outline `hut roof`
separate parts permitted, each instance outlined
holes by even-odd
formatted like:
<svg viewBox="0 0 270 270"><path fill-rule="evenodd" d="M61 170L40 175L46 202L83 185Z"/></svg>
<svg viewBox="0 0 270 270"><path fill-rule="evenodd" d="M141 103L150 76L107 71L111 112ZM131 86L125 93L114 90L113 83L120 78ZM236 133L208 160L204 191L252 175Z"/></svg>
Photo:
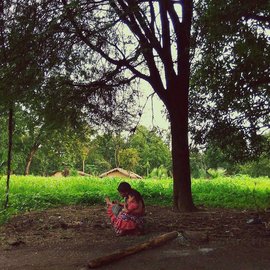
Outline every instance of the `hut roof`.
<svg viewBox="0 0 270 270"><path fill-rule="evenodd" d="M119 172L124 177L136 179L141 179L143 178L139 175L133 172L125 170L126 169L119 168L115 168L113 169L108 171L100 175L101 179L103 177L108 177L112 174L116 172Z"/></svg>
<svg viewBox="0 0 270 270"><path fill-rule="evenodd" d="M70 171L68 170L66 171L57 171L52 174L51 175L51 176L58 177L70 176ZM78 175L83 176L90 176L92 175L81 171L77 171Z"/></svg>

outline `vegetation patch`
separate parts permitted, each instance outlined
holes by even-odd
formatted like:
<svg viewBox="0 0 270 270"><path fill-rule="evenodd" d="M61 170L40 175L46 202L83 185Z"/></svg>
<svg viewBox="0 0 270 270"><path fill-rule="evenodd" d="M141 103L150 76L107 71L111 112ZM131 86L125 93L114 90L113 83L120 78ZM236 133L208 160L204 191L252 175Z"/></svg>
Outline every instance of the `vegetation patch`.
<svg viewBox="0 0 270 270"><path fill-rule="evenodd" d="M73 205L84 204L91 205L104 203L104 197L108 196L114 199L119 199L117 191L117 186L124 179L115 178L79 177L81 176L56 178L52 177L20 176L11 176L10 191L9 209L0 211L0 222L2 223L6 221L10 215L29 211L46 209L66 205ZM268 177L252 178L245 176L237 176L233 177L220 177L212 180L198 179L192 180L192 186L193 196L195 204L199 206L229 208L261 210L270 206L270 181ZM140 191L144 198L147 205L152 205L167 206L172 205L173 195L173 183L172 179L164 179L160 180L154 179L145 179L143 180L127 180L136 189ZM0 183L1 201L4 201L5 187L5 179L3 176Z"/></svg>

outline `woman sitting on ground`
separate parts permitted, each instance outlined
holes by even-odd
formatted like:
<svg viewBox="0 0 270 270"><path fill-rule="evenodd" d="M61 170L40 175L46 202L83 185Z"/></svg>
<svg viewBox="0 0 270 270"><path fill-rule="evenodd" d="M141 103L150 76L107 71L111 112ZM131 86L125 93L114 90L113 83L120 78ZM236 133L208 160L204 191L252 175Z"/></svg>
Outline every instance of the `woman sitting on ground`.
<svg viewBox="0 0 270 270"><path fill-rule="evenodd" d="M135 234L139 234L143 232L144 221L143 217L145 213L145 208L144 201L140 193L136 190L131 188L130 184L126 182L121 182L118 187L118 190L121 196L125 199L124 203L115 202L111 202L109 198L105 198L107 205L107 213L117 235Z"/></svg>

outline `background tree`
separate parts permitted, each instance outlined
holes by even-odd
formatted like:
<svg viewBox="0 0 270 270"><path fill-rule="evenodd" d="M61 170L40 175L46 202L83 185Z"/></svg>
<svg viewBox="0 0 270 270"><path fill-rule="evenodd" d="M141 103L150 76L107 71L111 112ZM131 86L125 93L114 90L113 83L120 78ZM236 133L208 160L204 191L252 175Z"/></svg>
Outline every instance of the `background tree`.
<svg viewBox="0 0 270 270"><path fill-rule="evenodd" d="M261 137L263 137L261 144L262 153L254 159L248 161L243 158L237 162L235 158L231 154L232 152L230 148L226 149L226 148L221 149L219 145L213 143L207 144L205 148L199 150L195 148L191 152L191 160L192 176L195 178L213 178L213 173L216 175L218 172L220 174L223 169L223 174L230 175L241 174L245 174L250 176L250 177L269 176L269 157L270 148L269 133L267 133Z"/></svg>
<svg viewBox="0 0 270 270"><path fill-rule="evenodd" d="M143 126L138 126L134 134L133 134L128 138L127 145L132 148L137 149L140 159L139 163L136 167L135 172L141 175L148 175L154 168L158 168L162 165L169 175L172 169L171 156L171 152L169 148L165 143L163 139L164 135L159 136L157 128L150 130Z"/></svg>
<svg viewBox="0 0 270 270"><path fill-rule="evenodd" d="M96 146L95 149L96 154L99 154L105 160L110 164L110 168L114 168L119 166L119 159L118 161L119 151L124 148L125 148L125 143L124 139L120 134L116 134L112 132L107 132L102 135L98 135L92 142L92 144Z"/></svg>
<svg viewBox="0 0 270 270"><path fill-rule="evenodd" d="M81 151L82 163L82 171L85 172L85 162L90 151L90 147L89 149L86 145L83 145L79 151Z"/></svg>
<svg viewBox="0 0 270 270"><path fill-rule="evenodd" d="M269 160L270 146L270 134L269 132L263 135L262 148L263 149L261 154L260 155L260 156L255 159L253 159L241 164L238 164L237 170L237 174L238 173L246 174L252 177L266 176L270 177L270 164Z"/></svg>
<svg viewBox="0 0 270 270"><path fill-rule="evenodd" d="M197 143L204 144L214 144L224 152L229 162L234 161L238 163L255 158L263 151L262 144L263 139L262 133L269 128L269 67L268 60L270 51L269 40L269 1L218 1L207 0L205 1L197 1L195 6L194 33L196 48L192 68L191 93L191 108L190 113L192 126L191 130Z"/></svg>
<svg viewBox="0 0 270 270"><path fill-rule="evenodd" d="M139 155L137 150L133 148L127 148L119 151L119 163L121 167L131 172L132 171L134 171L135 167L138 165L139 161Z"/></svg>
<svg viewBox="0 0 270 270"><path fill-rule="evenodd" d="M192 178L204 178L206 177L206 173L205 158L204 153L200 152L198 149L191 149L190 161L191 167L191 172Z"/></svg>
<svg viewBox="0 0 270 270"><path fill-rule="evenodd" d="M4 175L6 173L7 155L7 144L8 146L7 139L7 125L6 121L7 121L6 115L3 114L3 112L1 112L0 117L0 175Z"/></svg>
<svg viewBox="0 0 270 270"><path fill-rule="evenodd" d="M77 148L76 152L78 153L79 157L79 158L82 162L82 164L80 167L78 163L77 166L79 169L81 166L81 170L84 172L87 172L85 171L86 165L86 161L91 151L93 151L93 149L91 141L92 141L91 137L93 136L94 132L95 131L91 130L90 126L85 123L85 127L84 125L80 130L77 130L75 134L77 134L78 138L76 141Z"/></svg>

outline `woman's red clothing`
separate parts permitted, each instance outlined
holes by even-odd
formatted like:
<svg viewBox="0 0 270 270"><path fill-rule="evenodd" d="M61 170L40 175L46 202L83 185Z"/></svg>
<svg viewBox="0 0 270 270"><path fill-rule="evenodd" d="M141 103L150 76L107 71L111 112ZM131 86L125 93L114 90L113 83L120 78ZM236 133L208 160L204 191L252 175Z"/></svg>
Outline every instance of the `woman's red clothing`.
<svg viewBox="0 0 270 270"><path fill-rule="evenodd" d="M145 209L143 201L136 201L133 197L129 196L126 201L126 210L123 209L118 215L113 209L115 207L115 203L108 206L107 213L114 228L117 234L121 235L122 234L127 234L136 231L140 231L143 229L144 221L143 217L145 212Z"/></svg>

